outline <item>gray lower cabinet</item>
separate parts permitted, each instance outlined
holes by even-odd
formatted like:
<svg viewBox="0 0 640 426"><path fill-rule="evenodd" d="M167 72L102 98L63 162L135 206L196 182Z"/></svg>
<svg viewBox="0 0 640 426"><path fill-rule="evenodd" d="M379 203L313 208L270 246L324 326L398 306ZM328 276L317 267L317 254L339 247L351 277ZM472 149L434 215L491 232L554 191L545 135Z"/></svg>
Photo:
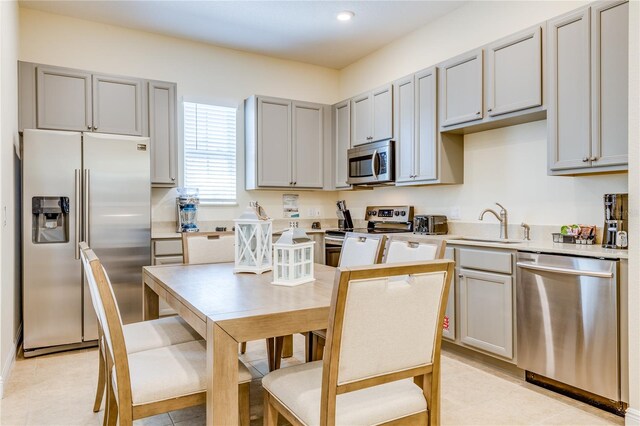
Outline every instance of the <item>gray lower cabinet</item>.
<svg viewBox="0 0 640 426"><path fill-rule="evenodd" d="M542 60L541 27L537 26L493 43L486 47L487 59L486 67L487 75L486 100L487 114L492 117L542 105Z"/></svg>
<svg viewBox="0 0 640 426"><path fill-rule="evenodd" d="M177 111L176 83L149 81L147 88L148 92L149 134L151 145L151 185L164 187L177 185L177 127L176 123Z"/></svg>
<svg viewBox="0 0 640 426"><path fill-rule="evenodd" d="M452 278L449 291L443 326L443 332L442 334L443 338L453 341L456 339L456 312L455 308L456 302L456 290L458 283L457 276L457 272ZM455 249L452 247L446 247L444 258L455 261Z"/></svg>
<svg viewBox="0 0 640 426"><path fill-rule="evenodd" d="M347 183L348 175L348 165L347 152L351 145L350 116L350 102L347 100L334 105L332 109L333 115L332 121L333 123L334 163L335 183L334 181L335 189L348 189L352 187Z"/></svg>
<svg viewBox="0 0 640 426"><path fill-rule="evenodd" d="M366 143L390 139L393 137L393 87L391 83L366 93L357 96L351 99L351 141L352 147Z"/></svg>
<svg viewBox="0 0 640 426"><path fill-rule="evenodd" d="M126 78L94 74L92 78L93 82L93 130L101 133L120 134L138 136L143 135L143 81L139 79Z"/></svg>
<svg viewBox="0 0 640 426"><path fill-rule="evenodd" d="M472 347L510 359L513 358L513 278L509 275L478 271L461 268L459 272L460 304L460 338L463 345Z"/></svg>
<svg viewBox="0 0 640 426"><path fill-rule="evenodd" d="M432 67L394 82L394 137L396 149L396 186L450 183L462 183L463 175L463 152L461 135L440 134L437 127L437 67Z"/></svg>
<svg viewBox="0 0 640 426"><path fill-rule="evenodd" d="M477 49L451 59L440 65L440 86L438 95L440 100L440 126L444 129L449 126L482 119L483 115L483 49Z"/></svg>
<svg viewBox="0 0 640 426"><path fill-rule="evenodd" d="M628 3L624 1L600 2L548 21L549 45L549 80L550 100L548 110L548 160L549 174L578 174L628 170Z"/></svg>
<svg viewBox="0 0 640 426"><path fill-rule="evenodd" d="M245 135L246 189L271 188L295 188L322 189L324 184L324 113L325 105L268 97L254 96L245 100Z"/></svg>

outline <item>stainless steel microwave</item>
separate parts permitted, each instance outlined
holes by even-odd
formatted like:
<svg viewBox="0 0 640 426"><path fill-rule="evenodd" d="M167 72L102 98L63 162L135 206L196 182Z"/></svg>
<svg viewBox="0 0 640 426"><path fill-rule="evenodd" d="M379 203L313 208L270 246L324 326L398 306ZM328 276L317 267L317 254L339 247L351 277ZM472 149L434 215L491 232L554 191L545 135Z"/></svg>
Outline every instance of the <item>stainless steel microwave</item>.
<svg viewBox="0 0 640 426"><path fill-rule="evenodd" d="M353 185L371 185L388 184L393 183L395 179L394 160L394 142L390 140L379 142L364 144L348 150L347 154L348 158L348 176L347 183Z"/></svg>

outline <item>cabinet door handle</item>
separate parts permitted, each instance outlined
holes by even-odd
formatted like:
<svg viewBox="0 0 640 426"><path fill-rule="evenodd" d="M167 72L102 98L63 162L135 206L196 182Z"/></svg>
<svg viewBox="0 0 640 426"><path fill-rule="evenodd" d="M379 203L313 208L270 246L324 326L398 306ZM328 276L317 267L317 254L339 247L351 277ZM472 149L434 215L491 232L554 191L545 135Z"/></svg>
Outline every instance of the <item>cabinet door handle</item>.
<svg viewBox="0 0 640 426"><path fill-rule="evenodd" d="M89 124L87 127L87 130L91 130L92 128L91 124L90 126Z"/></svg>
<svg viewBox="0 0 640 426"><path fill-rule="evenodd" d="M584 162L588 162L589 161L589 157L585 157L581 160Z"/></svg>
<svg viewBox="0 0 640 426"><path fill-rule="evenodd" d="M475 115L481 115L481 112L479 111L475 113L477 114Z"/></svg>
<svg viewBox="0 0 640 426"><path fill-rule="evenodd" d="M460 278L464 278L463 274L459 274L458 277Z"/></svg>
<svg viewBox="0 0 640 426"><path fill-rule="evenodd" d="M98 129L97 125L96 127L95 125L93 128L94 131L97 131Z"/></svg>
<svg viewBox="0 0 640 426"><path fill-rule="evenodd" d="M592 161L597 161L598 159L598 157L594 156L593 156L589 159Z"/></svg>
<svg viewBox="0 0 640 426"><path fill-rule="evenodd" d="M175 177L171 177L171 180L174 181L175 181Z"/></svg>
<svg viewBox="0 0 640 426"><path fill-rule="evenodd" d="M486 111L491 112L492 112L492 109L491 108Z"/></svg>

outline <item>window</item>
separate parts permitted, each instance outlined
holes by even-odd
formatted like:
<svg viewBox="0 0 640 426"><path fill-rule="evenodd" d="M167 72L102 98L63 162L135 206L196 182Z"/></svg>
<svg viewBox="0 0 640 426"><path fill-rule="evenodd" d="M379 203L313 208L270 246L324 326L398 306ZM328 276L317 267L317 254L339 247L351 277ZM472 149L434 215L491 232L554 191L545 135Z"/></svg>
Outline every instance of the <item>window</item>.
<svg viewBox="0 0 640 426"><path fill-rule="evenodd" d="M201 202L215 204L236 204L236 109L232 108L212 105L184 102L184 187L198 188Z"/></svg>

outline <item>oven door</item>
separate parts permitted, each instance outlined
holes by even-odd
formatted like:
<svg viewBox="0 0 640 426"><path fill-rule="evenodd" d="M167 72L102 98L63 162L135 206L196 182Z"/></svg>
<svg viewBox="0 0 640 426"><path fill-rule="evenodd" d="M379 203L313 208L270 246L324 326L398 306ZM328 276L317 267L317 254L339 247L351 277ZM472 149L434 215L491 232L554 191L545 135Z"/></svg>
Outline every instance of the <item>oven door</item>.
<svg viewBox="0 0 640 426"><path fill-rule="evenodd" d="M354 185L363 184L389 183L394 181L393 141L385 141L381 142L369 144L348 150L348 176L347 183Z"/></svg>
<svg viewBox="0 0 640 426"><path fill-rule="evenodd" d="M325 244L325 264L329 266L338 267L343 242L343 238L337 237L333 237L325 236L324 242Z"/></svg>

